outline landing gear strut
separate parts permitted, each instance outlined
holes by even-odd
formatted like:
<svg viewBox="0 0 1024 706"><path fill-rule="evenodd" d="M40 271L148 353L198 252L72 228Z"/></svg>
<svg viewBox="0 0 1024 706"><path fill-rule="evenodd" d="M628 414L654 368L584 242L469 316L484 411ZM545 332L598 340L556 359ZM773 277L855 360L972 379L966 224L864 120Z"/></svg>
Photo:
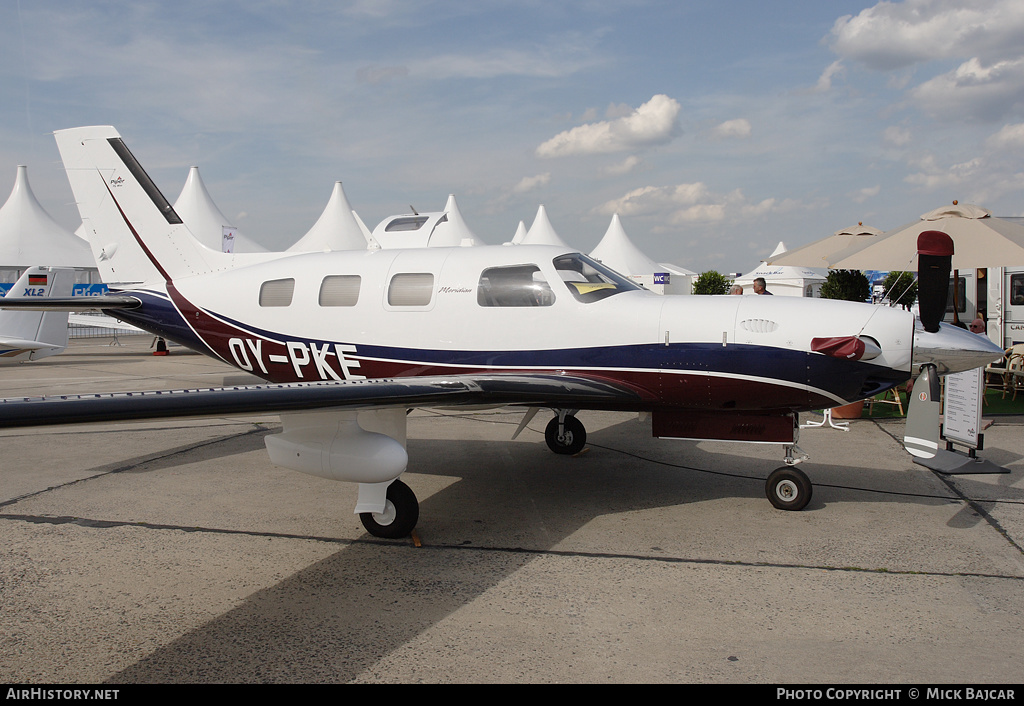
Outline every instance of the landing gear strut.
<svg viewBox="0 0 1024 706"><path fill-rule="evenodd" d="M586 444L586 431L584 425L571 414L560 410L557 416L553 417L545 429L545 440L551 451L557 454L572 455L580 452Z"/></svg>
<svg viewBox="0 0 1024 706"><path fill-rule="evenodd" d="M779 509L791 511L798 511L804 508L810 500L812 495L812 485L806 474L791 466L786 466L777 469L768 476L765 489L767 497L773 506Z"/></svg>
<svg viewBox="0 0 1024 706"><path fill-rule="evenodd" d="M419 507L417 499L414 493L406 484L399 480L395 480L388 487L384 512L380 513L366 512L359 515L364 528L372 535L376 537L391 539L403 538L409 535L416 526L419 515Z"/></svg>

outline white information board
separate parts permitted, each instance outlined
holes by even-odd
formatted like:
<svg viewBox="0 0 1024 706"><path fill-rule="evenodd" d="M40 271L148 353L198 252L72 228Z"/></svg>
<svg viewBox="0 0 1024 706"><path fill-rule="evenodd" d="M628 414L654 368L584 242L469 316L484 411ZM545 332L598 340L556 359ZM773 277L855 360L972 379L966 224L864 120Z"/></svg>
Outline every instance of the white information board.
<svg viewBox="0 0 1024 706"><path fill-rule="evenodd" d="M979 436L981 429L981 411L984 368L961 372L945 376L945 392L943 412L943 437L949 440L975 449L979 447Z"/></svg>

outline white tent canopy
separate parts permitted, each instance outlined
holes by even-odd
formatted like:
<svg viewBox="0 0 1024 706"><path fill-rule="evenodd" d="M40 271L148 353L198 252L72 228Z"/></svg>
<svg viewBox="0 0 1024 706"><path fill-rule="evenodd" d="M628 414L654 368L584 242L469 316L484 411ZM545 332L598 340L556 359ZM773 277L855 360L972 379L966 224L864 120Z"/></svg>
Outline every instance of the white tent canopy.
<svg viewBox="0 0 1024 706"><path fill-rule="evenodd" d="M192 233L203 245L217 251L224 251L225 228L231 228L232 224L219 209L213 201L199 173L198 167L192 166L190 170L184 187L173 207L175 211ZM233 228L232 233L234 241L233 252L265 252L267 249L244 236Z"/></svg>
<svg viewBox="0 0 1024 706"><path fill-rule="evenodd" d="M334 186L331 196L322 214L310 230L292 246L288 248L288 252L307 252L349 250L362 250L367 248L368 240L358 221L343 189L342 182L338 181Z"/></svg>
<svg viewBox="0 0 1024 706"><path fill-rule="evenodd" d="M29 184L26 165L17 166L15 183L9 198L0 210L0 268L22 269L37 265L84 268L95 268L95 262L89 244L55 222L44 209L35 196Z"/></svg>
<svg viewBox="0 0 1024 706"><path fill-rule="evenodd" d="M477 237L466 223L456 202L454 195L450 194L443 210L447 217L445 221L438 223L430 240L430 246L472 246L477 244Z"/></svg>
<svg viewBox="0 0 1024 706"><path fill-rule="evenodd" d="M622 225L618 214L614 214L603 238L590 254L596 259L622 274L627 276L653 291L666 294L689 294L691 289L693 273L678 267L658 263L645 254L631 241Z"/></svg>
<svg viewBox="0 0 1024 706"><path fill-rule="evenodd" d="M621 224L618 214L614 214L604 236L590 255L620 273L631 276L647 275L662 271L659 265L644 253L630 240Z"/></svg>
<svg viewBox="0 0 1024 706"><path fill-rule="evenodd" d="M549 245L554 245L562 247L569 247L558 235L554 229L548 217L544 206L540 205L533 223L520 243L530 245L538 244Z"/></svg>
<svg viewBox="0 0 1024 706"><path fill-rule="evenodd" d="M766 289L774 295L793 296L816 296L821 285L826 280L826 276L810 268L795 266L775 265L762 262L755 270L735 279L735 283L744 287L744 294L753 294L752 286L754 279L761 277L765 279ZM772 257L781 252L785 252L785 246L781 241L773 253Z"/></svg>
<svg viewBox="0 0 1024 706"><path fill-rule="evenodd" d="M520 244L524 239L528 231L523 221L519 221L517 229L510 243L511 244Z"/></svg>

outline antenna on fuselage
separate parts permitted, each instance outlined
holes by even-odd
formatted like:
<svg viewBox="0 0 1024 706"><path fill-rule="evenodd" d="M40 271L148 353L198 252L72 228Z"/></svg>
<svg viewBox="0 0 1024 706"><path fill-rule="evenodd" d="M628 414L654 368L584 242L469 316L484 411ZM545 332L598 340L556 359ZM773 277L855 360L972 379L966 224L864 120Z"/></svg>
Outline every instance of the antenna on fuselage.
<svg viewBox="0 0 1024 706"><path fill-rule="evenodd" d="M411 205L410 204L410 208L412 212L412 214L417 216L419 215L417 210Z"/></svg>

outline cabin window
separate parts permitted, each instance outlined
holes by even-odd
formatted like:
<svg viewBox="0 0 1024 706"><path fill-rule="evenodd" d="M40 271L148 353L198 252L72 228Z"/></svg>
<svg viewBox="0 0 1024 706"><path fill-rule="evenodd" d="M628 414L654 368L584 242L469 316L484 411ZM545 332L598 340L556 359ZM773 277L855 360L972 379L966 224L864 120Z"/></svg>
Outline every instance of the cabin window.
<svg viewBox="0 0 1024 706"><path fill-rule="evenodd" d="M482 273L477 292L478 305L486 307L522 307L549 306L554 303L555 296L537 265L518 265L516 266L489 268Z"/></svg>
<svg viewBox="0 0 1024 706"><path fill-rule="evenodd" d="M323 307L348 307L355 306L358 301L361 282L361 277L357 275L332 275L325 277L322 281L319 294L319 305Z"/></svg>
<svg viewBox="0 0 1024 706"><path fill-rule="evenodd" d="M291 278L274 280L264 282L260 288L259 303L260 307L285 307L290 306L294 292L295 280Z"/></svg>
<svg viewBox="0 0 1024 706"><path fill-rule="evenodd" d="M385 228L385 232L415 231L422 227L428 220L428 216L415 216L413 217L404 217L393 219Z"/></svg>
<svg viewBox="0 0 1024 706"><path fill-rule="evenodd" d="M401 273L394 276L391 280L388 291L388 304L392 306L427 306L431 302L434 286L434 275L430 273Z"/></svg>
<svg viewBox="0 0 1024 706"><path fill-rule="evenodd" d="M580 253L574 253L556 258L553 262L556 270L569 290L577 300L586 303L594 302L625 291L639 291L641 287L602 264Z"/></svg>

